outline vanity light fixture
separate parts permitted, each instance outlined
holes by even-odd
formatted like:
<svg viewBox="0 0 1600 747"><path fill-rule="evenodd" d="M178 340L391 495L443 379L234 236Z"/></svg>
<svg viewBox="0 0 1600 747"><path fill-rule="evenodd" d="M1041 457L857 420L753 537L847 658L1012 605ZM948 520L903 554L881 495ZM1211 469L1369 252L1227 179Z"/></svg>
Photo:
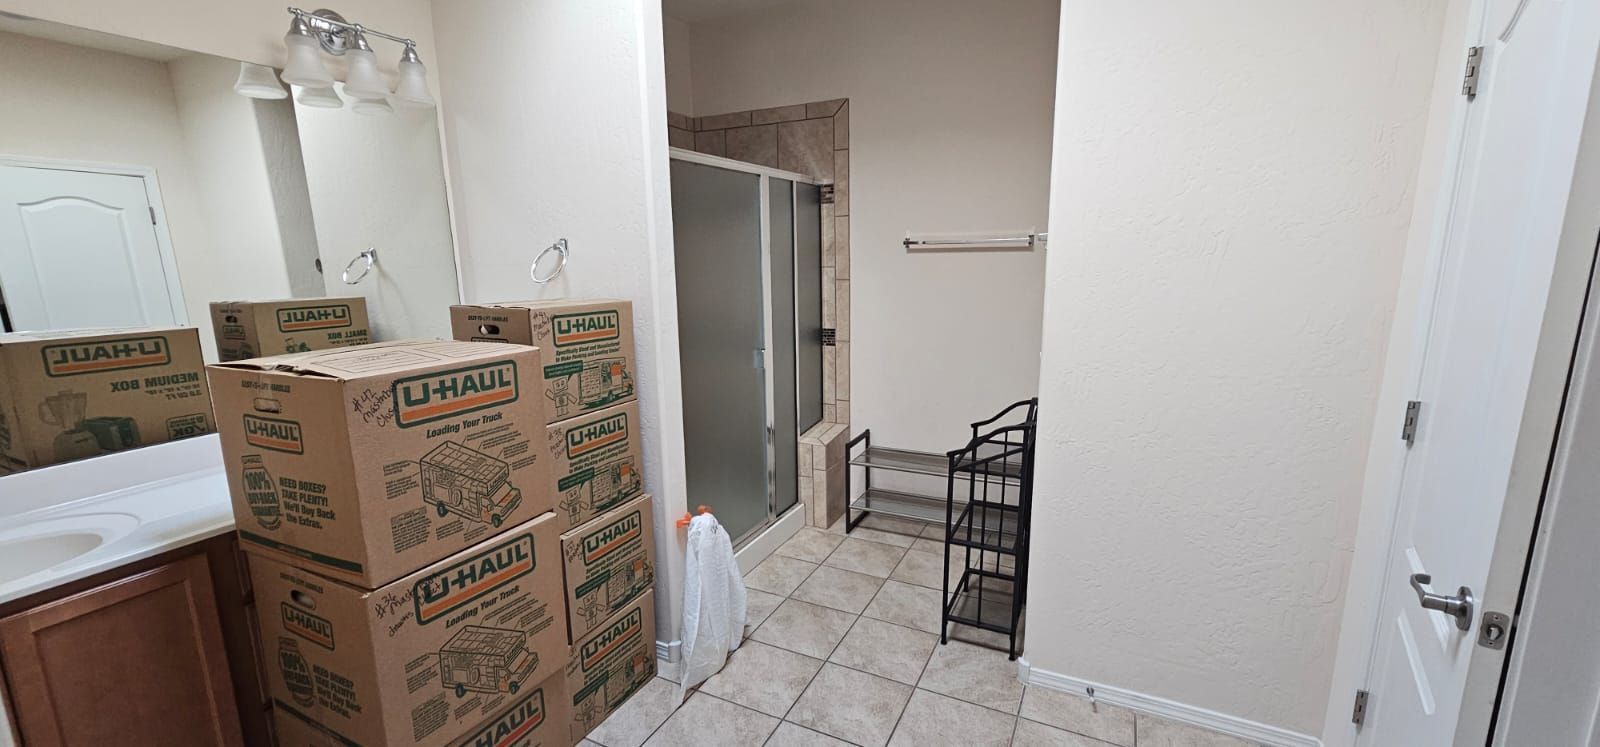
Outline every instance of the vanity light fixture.
<svg viewBox="0 0 1600 747"><path fill-rule="evenodd" d="M398 64L399 77L398 83L392 98L396 104L410 108L430 108L435 106L435 101L429 92L426 80L426 69L416 52L414 45L407 43Z"/></svg>
<svg viewBox="0 0 1600 747"><path fill-rule="evenodd" d="M359 114L380 116L393 113L393 108L386 98L356 98L352 104L351 109Z"/></svg>
<svg viewBox="0 0 1600 747"><path fill-rule="evenodd" d="M241 62L239 75L234 85L234 90L243 96L261 99L282 99L288 95L271 68L247 62Z"/></svg>
<svg viewBox="0 0 1600 747"><path fill-rule="evenodd" d="M284 39L288 54L287 61L281 77L284 82L308 89L329 88L335 80L323 64L319 51L323 45L313 33L305 16L301 14L295 14L290 29L285 35Z"/></svg>
<svg viewBox="0 0 1600 747"><path fill-rule="evenodd" d="M392 111L391 102L412 108L430 108L436 104L427 87L426 70L417 54L415 40L390 34L349 21L335 11L324 9L309 12L292 6L286 9L294 18L284 41L289 48L289 62L283 74L284 81L308 88L328 88L334 83L316 49L331 55L348 57L348 72L343 92L357 102L351 108L362 113L386 113ZM378 68L376 56L368 42L368 36L380 37L404 45L398 66L398 88L392 92L383 74Z"/></svg>
<svg viewBox="0 0 1600 747"><path fill-rule="evenodd" d="M362 32L356 31L353 35L353 47L347 51L348 73L344 88L347 94L357 99L381 99L387 97L389 90L387 82L378 69L375 55Z"/></svg>
<svg viewBox="0 0 1600 747"><path fill-rule="evenodd" d="M295 99L299 103L308 107L325 108L340 108L344 106L344 102L332 86L320 88L301 88Z"/></svg>

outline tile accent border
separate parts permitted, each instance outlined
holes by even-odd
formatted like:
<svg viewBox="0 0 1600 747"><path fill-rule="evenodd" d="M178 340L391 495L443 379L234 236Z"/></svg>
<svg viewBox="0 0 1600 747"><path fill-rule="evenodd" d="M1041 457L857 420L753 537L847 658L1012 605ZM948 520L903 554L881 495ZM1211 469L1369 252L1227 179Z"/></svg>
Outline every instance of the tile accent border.
<svg viewBox="0 0 1600 747"><path fill-rule="evenodd" d="M695 117L669 111L667 124L670 146L805 174L832 188L833 198L821 205L823 327L833 335L824 337L822 421L800 437L798 447L799 498L808 527L827 528L843 511L844 464L841 444L849 438L851 341L850 298L849 100L845 98ZM838 508L831 517L829 507Z"/></svg>
<svg viewBox="0 0 1600 747"><path fill-rule="evenodd" d="M1024 685L1057 691L1082 698L1087 688L1094 687L1096 700L1263 744L1285 747L1322 747L1322 741L1316 737L1148 694L1093 682L1068 675L1032 667L1024 655L1017 660L1019 678Z"/></svg>

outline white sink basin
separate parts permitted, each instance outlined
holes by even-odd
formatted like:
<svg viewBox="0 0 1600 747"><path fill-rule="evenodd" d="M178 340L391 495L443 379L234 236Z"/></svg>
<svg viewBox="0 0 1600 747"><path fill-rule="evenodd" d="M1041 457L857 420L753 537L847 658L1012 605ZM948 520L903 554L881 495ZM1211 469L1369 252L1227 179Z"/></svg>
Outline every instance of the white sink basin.
<svg viewBox="0 0 1600 747"><path fill-rule="evenodd" d="M114 513L101 513L69 516L32 522L0 532L0 584L4 584L55 568L81 557L128 534L139 525L139 520L130 514Z"/></svg>

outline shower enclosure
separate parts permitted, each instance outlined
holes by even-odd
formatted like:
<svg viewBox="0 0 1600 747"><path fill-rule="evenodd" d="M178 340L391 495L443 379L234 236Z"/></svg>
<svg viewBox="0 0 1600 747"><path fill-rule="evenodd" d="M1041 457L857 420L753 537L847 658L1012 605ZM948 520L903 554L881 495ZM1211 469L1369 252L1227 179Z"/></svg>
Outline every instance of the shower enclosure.
<svg viewBox="0 0 1600 747"><path fill-rule="evenodd" d="M821 192L815 181L802 175L674 148L671 159L675 260L689 506L708 505L739 546L798 504L797 436L821 420L823 339L821 312Z"/></svg>

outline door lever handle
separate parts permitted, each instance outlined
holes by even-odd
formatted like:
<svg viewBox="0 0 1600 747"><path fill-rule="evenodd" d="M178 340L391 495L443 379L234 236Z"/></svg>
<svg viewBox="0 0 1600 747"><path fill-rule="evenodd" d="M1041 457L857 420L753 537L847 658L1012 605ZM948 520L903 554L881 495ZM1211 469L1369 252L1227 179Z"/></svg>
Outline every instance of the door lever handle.
<svg viewBox="0 0 1600 747"><path fill-rule="evenodd" d="M1431 574L1417 573L1410 576L1410 585L1417 594L1420 605L1425 609L1440 611L1455 618L1457 628L1462 631L1467 631L1471 627L1475 602L1471 589L1465 586L1460 587L1456 596L1442 595L1428 592L1423 587L1432 583Z"/></svg>

